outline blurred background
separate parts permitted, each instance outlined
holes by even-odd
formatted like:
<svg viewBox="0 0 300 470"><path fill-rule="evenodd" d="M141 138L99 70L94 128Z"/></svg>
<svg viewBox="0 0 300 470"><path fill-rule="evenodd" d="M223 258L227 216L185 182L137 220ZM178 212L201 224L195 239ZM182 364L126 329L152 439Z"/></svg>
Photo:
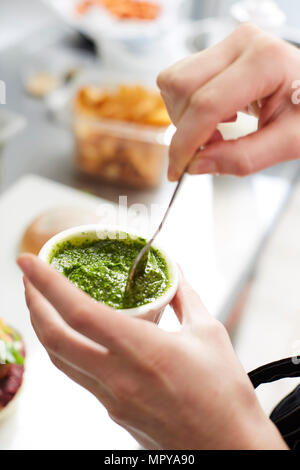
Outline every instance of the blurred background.
<svg viewBox="0 0 300 470"><path fill-rule="evenodd" d="M267 31L300 46L300 6L298 1L160 0L139 1L21 0L1 0L0 5L0 256L0 315L16 325L24 334L29 350L29 379L23 400L30 409L33 386L41 390L40 408L50 391L37 380L38 358L43 355L30 326L24 303L20 275L15 265L15 258L19 251L37 252L48 238L67 227L95 221L113 223L105 211L108 204L117 211L119 203L131 211L126 223L149 235L156 227L174 189L166 177L169 143L174 131L155 84L156 77L160 70L188 55L202 50L221 40L243 22L251 20ZM245 178L200 176L187 178L161 237L182 267L188 279L204 300L209 310L228 327L237 353L247 371L269 362L300 352L299 235L300 188L299 184L300 162L290 162ZM62 430L53 436L54 417L48 412L49 432L47 439L49 448L75 447L77 438L68 419L82 390L74 392L48 362L42 362L53 381L59 384L61 396L68 396L70 405L61 407ZM45 447L46 437L27 432L11 420L0 432L0 448ZM295 386L295 380L285 380L260 388L257 393L268 414L278 401ZM256 118L240 114L237 122L219 127L225 138L236 138L257 130ZM102 442L103 448L132 448L133 443L105 422L106 436ZM96 413L85 442L79 441L84 448L98 446L94 431L98 424ZM172 330L178 327L171 311L167 311L160 327ZM38 412L32 422L38 430L39 422ZM86 413L78 416L83 426ZM96 403L92 402L88 412L95 409Z"/></svg>

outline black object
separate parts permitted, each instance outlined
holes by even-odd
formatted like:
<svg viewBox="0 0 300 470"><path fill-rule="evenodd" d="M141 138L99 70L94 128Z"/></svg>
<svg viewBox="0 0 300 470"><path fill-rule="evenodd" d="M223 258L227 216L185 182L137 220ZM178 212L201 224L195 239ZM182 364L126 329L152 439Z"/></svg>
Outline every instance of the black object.
<svg viewBox="0 0 300 470"><path fill-rule="evenodd" d="M300 385L280 402L270 415L270 419L274 422L290 449L295 450L300 450ZM289 378L300 377L300 357L292 357L267 364L256 369L248 374L249 377L254 387L255 388L264 383L270 383L285 378Z"/></svg>

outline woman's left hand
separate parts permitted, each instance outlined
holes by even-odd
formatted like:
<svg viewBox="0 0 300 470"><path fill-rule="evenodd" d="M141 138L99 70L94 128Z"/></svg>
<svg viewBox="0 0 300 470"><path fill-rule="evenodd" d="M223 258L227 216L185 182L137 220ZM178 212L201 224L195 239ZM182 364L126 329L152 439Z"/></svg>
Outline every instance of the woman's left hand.
<svg viewBox="0 0 300 470"><path fill-rule="evenodd" d="M152 323L127 316L91 299L50 266L31 255L22 255L18 262L25 275L24 279L27 304L31 314L32 325L54 364L68 376L94 394L106 408L111 418L131 433L141 445L149 449L268 449L287 448L275 427L262 411L247 375L238 361L224 327L207 312L197 295L183 279L172 305L182 324L180 332L174 333L165 332Z"/></svg>

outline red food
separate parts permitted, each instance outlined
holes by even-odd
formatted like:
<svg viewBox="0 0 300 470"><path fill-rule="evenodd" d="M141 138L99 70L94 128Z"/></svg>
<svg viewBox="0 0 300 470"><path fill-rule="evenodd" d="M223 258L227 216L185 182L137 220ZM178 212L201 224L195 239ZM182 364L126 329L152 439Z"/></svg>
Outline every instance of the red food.
<svg viewBox="0 0 300 470"><path fill-rule="evenodd" d="M24 366L15 364L9 364L7 365L0 365L0 410L6 406L14 397L21 385L23 380Z"/></svg>
<svg viewBox="0 0 300 470"><path fill-rule="evenodd" d="M1 342L4 342L4 347L9 345L13 346L10 352L11 357L6 358L4 364L0 364L0 411L13 399L22 384L24 371L24 366L23 364L25 356L25 350L24 343L20 335L13 329L4 323L4 322L0 317L0 338ZM16 341L18 345L18 352L14 349Z"/></svg>

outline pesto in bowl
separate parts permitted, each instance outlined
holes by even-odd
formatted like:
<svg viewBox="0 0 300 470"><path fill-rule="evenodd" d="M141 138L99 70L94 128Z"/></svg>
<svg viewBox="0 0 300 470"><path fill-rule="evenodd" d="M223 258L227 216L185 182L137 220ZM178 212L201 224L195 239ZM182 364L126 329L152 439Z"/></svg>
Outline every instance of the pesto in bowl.
<svg viewBox="0 0 300 470"><path fill-rule="evenodd" d="M74 284L96 300L104 303L116 309L126 309L139 307L152 302L162 296L168 289L170 285L170 279L167 262L158 249L151 247L145 271L137 274L132 286L130 295L126 296L125 291L128 275L134 261L139 252L146 243L145 239L141 238L133 239L128 236L124 239L76 240L76 238L62 242L56 246L49 261L52 266L63 274Z"/></svg>

